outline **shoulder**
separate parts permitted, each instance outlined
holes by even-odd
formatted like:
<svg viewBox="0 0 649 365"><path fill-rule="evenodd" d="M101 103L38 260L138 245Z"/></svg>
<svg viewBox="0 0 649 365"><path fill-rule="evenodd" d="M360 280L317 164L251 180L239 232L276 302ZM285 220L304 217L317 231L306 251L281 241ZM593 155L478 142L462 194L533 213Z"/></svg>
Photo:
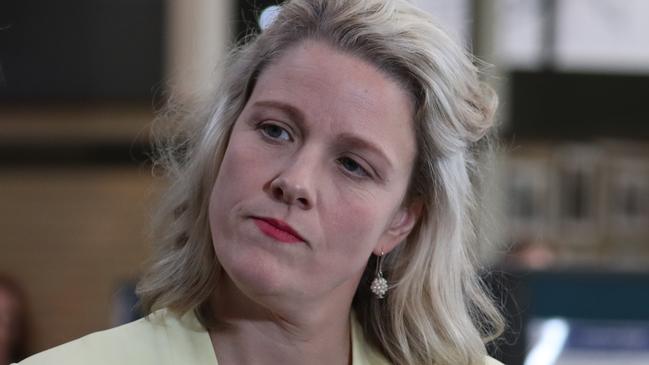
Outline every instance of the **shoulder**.
<svg viewBox="0 0 649 365"><path fill-rule="evenodd" d="M148 318L139 320L107 330L96 332L37 354L23 361L19 365L62 364L110 364L123 362L126 357L135 358L146 360L148 356L146 350L156 346L156 334L159 330L157 322L162 318L162 313L156 312Z"/></svg>
<svg viewBox="0 0 649 365"><path fill-rule="evenodd" d="M366 339L360 324L354 312L352 312L351 317L352 354L352 365L390 365L391 363L380 351L369 343ZM486 356L485 358L484 365L503 365L502 363L492 357Z"/></svg>
<svg viewBox="0 0 649 365"><path fill-rule="evenodd" d="M504 365L504 364L497 360L491 357L487 356L485 360L485 365Z"/></svg>
<svg viewBox="0 0 649 365"><path fill-rule="evenodd" d="M378 349L374 348L366 339L360 324L354 312L352 310L350 317L351 327L352 365L390 365L387 359L382 355Z"/></svg>
<svg viewBox="0 0 649 365"><path fill-rule="evenodd" d="M187 332L181 329L180 319L165 310L160 310L142 319L111 329L94 333L35 355L19 363L20 365L63 364L75 365L79 364L163 364L169 361L172 356L169 352L170 346L175 337L179 337L179 332Z"/></svg>

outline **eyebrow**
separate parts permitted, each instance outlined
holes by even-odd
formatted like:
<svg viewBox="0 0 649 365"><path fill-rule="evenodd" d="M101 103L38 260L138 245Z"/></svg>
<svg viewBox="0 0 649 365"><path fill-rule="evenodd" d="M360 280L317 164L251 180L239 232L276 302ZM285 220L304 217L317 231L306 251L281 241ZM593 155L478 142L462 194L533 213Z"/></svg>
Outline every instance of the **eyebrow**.
<svg viewBox="0 0 649 365"><path fill-rule="evenodd" d="M355 134L351 133L341 133L336 136L337 140L344 146L356 147L370 151L382 158L387 164L389 168L393 168L392 162L378 145ZM270 100L263 100L254 102L253 106L258 107L266 107L278 110L285 113L293 120L302 126L305 124L305 117L303 112L296 107L283 102Z"/></svg>
<svg viewBox="0 0 649 365"><path fill-rule="evenodd" d="M293 120L295 120L301 124L304 124L305 119L304 115L301 110L289 104L277 101L269 100L263 100L261 101L257 101L252 105L255 107L265 107L278 110L285 113Z"/></svg>

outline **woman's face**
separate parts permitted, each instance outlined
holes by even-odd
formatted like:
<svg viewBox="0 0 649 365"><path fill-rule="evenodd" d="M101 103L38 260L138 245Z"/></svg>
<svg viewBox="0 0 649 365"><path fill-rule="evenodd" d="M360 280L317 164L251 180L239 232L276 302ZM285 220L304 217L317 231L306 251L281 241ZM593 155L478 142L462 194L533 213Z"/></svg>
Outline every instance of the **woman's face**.
<svg viewBox="0 0 649 365"><path fill-rule="evenodd" d="M215 252L226 274L248 296L278 296L282 298L316 299L337 294L352 296L371 253L388 252L410 232L419 214L417 209L402 207L416 152L412 123L413 107L409 96L401 87L370 64L358 58L333 49L325 44L313 41L302 43L288 50L262 72L245 107L234 125L226 152L210 197L209 220Z"/></svg>

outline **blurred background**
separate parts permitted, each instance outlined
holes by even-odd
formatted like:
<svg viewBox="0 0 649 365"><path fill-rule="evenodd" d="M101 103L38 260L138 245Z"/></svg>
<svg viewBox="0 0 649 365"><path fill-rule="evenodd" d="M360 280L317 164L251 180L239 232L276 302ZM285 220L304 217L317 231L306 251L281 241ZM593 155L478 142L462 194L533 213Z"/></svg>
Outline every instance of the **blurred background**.
<svg viewBox="0 0 649 365"><path fill-rule="evenodd" d="M486 75L501 97L500 122L501 149L488 170L488 195L482 206L489 221L482 257L492 271L484 277L506 310L511 329L490 351L508 364L649 364L649 111L649 0L414 0L491 66ZM279 1L247 0L64 0L3 0L0 4L0 365L13 357L23 356L138 317L132 289L150 252L149 216L165 182L153 176L148 158L151 122L167 91L189 99L209 89L218 78L218 64L230 46L258 27L259 15Z"/></svg>

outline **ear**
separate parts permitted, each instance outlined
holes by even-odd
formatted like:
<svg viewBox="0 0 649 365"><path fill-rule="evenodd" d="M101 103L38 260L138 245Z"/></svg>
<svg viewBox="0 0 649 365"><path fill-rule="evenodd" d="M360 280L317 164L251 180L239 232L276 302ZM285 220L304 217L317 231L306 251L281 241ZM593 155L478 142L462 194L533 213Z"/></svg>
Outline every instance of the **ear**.
<svg viewBox="0 0 649 365"><path fill-rule="evenodd" d="M423 203L421 199L417 199L407 206L400 208L394 216L386 230L382 235L376 247L374 248L373 253L378 256L383 252L383 254L387 254L406 238L412 230L419 219L423 209Z"/></svg>

